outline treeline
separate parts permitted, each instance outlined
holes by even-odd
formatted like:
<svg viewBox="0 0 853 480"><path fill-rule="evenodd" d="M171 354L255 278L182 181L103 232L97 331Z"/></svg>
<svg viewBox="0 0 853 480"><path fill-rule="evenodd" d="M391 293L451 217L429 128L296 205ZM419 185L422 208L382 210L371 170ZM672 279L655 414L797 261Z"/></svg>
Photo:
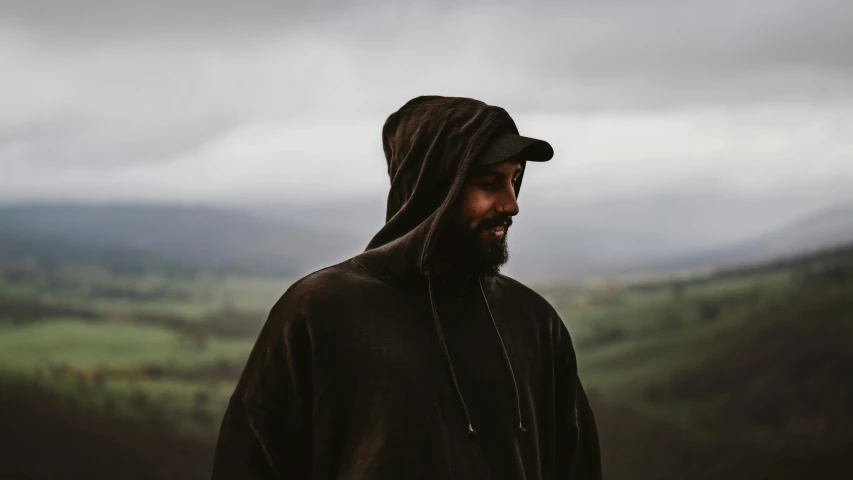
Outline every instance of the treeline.
<svg viewBox="0 0 853 480"><path fill-rule="evenodd" d="M0 294L0 321L5 321L15 325L24 325L36 322L53 320L58 317L72 317L88 323L105 323L120 320L141 325L161 327L172 331L187 339L188 343L204 346L209 339L214 337L233 338L255 338L267 317L259 312L225 308L199 319L183 317L172 313L152 313L140 312L128 314L124 318L118 317L114 314L107 315L94 310L57 303L47 302L32 298L25 298Z"/></svg>
<svg viewBox="0 0 853 480"><path fill-rule="evenodd" d="M640 291L654 290L664 287L670 288L677 294L689 287L703 285L716 281L786 270L790 270L800 278L807 276L837 275L842 277L853 268L853 242L842 245L820 249L800 255L781 258L753 265L744 265L717 269L708 274L694 275L685 278L645 281L628 286L631 290Z"/></svg>

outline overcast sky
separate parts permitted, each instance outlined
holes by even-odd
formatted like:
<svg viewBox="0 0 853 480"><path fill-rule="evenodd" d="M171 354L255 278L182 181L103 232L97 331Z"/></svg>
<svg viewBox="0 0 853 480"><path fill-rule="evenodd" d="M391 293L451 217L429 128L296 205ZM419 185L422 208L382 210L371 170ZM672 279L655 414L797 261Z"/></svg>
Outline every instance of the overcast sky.
<svg viewBox="0 0 853 480"><path fill-rule="evenodd" d="M379 136L384 119L407 100L421 94L468 96L507 108L524 134L548 139L555 146L555 160L530 172L525 194L556 200L641 196L669 190L710 191L749 196L805 195L833 201L853 198L853 2L844 0L684 1L642 0L544 2L495 6L496 2L372 2L343 0L294 4L285 1L201 0L0 0L0 203L28 200L193 202L227 204L259 204L362 196L384 198L388 184Z"/></svg>

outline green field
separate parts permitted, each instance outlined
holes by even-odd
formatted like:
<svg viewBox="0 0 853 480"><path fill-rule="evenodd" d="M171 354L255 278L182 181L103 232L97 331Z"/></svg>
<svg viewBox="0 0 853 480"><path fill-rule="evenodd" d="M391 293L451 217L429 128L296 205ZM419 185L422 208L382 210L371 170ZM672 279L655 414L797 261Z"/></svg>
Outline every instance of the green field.
<svg viewBox="0 0 853 480"><path fill-rule="evenodd" d="M578 350L581 374L601 422L605 464L616 478L631 478L630 472L650 460L626 446L644 442L674 452L668 468L688 468L696 463L690 452L678 453L684 444L724 450L734 445L731 455L749 451L772 458L796 442L823 446L824 441L848 442L843 432L853 426L845 401L853 401L849 367L853 365L853 250L848 249L743 270L642 281L617 279L593 284L539 285L534 286L561 312ZM0 269L0 369L4 383L53 392L95 415L126 417L167 426L179 434L213 442L228 398L269 309L293 279L203 275L176 278L164 274L116 275L91 264L22 272L19 267Z"/></svg>
<svg viewBox="0 0 853 480"><path fill-rule="evenodd" d="M269 309L292 281L287 279L214 275L199 275L192 278L171 278L165 274L117 275L93 265L78 265L49 270L27 269L26 275L20 275L20 268L5 270L0 279L0 370L5 381L29 384L54 391L93 409L139 418L153 417L182 431L207 438L214 434L231 391Z"/></svg>

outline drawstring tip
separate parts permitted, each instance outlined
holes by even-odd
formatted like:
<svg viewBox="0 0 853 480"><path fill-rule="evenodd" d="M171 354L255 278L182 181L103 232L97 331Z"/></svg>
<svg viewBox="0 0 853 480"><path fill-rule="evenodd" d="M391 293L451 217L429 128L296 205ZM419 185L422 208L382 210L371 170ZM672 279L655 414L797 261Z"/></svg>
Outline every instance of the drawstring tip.
<svg viewBox="0 0 853 480"><path fill-rule="evenodd" d="M468 428L468 436L473 438L477 436L477 432L474 430L473 425L469 423Z"/></svg>
<svg viewBox="0 0 853 480"><path fill-rule="evenodd" d="M517 431L520 433L525 433L527 430L522 424L520 421L517 427Z"/></svg>

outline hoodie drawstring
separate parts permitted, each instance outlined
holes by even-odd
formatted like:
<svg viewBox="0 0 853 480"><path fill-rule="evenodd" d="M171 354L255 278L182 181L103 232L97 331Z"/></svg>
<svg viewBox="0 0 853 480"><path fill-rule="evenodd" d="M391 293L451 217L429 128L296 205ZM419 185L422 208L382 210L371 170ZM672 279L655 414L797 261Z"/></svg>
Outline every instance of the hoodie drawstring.
<svg viewBox="0 0 853 480"><path fill-rule="evenodd" d="M501 335L495 319L491 311L481 280L478 277L478 282L483 299L502 348L503 353L506 366L511 377L515 393L515 399L518 423L517 428L518 432L526 432L526 428L523 426L520 403L520 398L518 386L505 344Z"/></svg>
<svg viewBox="0 0 853 480"><path fill-rule="evenodd" d="M427 281L429 294L433 315L434 322L437 334L443 350L457 394L465 415L468 426L468 434L475 437L477 434L473 427L469 413L456 377L455 372L443 334L434 300L431 278L427 272Z"/></svg>
<svg viewBox="0 0 853 480"><path fill-rule="evenodd" d="M444 353L445 359L449 368L452 380L467 421L468 435L474 437L477 433L473 426L467 406L457 380L455 372L443 334L437 310L435 304L430 273L426 273L429 295L435 328ZM491 310L481 282L478 278L478 283L490 318L501 346L504 360L513 384L515 395L516 410L518 423L516 427L518 432L526 432L526 428L523 425L521 413L519 390L512 366L503 339Z"/></svg>

